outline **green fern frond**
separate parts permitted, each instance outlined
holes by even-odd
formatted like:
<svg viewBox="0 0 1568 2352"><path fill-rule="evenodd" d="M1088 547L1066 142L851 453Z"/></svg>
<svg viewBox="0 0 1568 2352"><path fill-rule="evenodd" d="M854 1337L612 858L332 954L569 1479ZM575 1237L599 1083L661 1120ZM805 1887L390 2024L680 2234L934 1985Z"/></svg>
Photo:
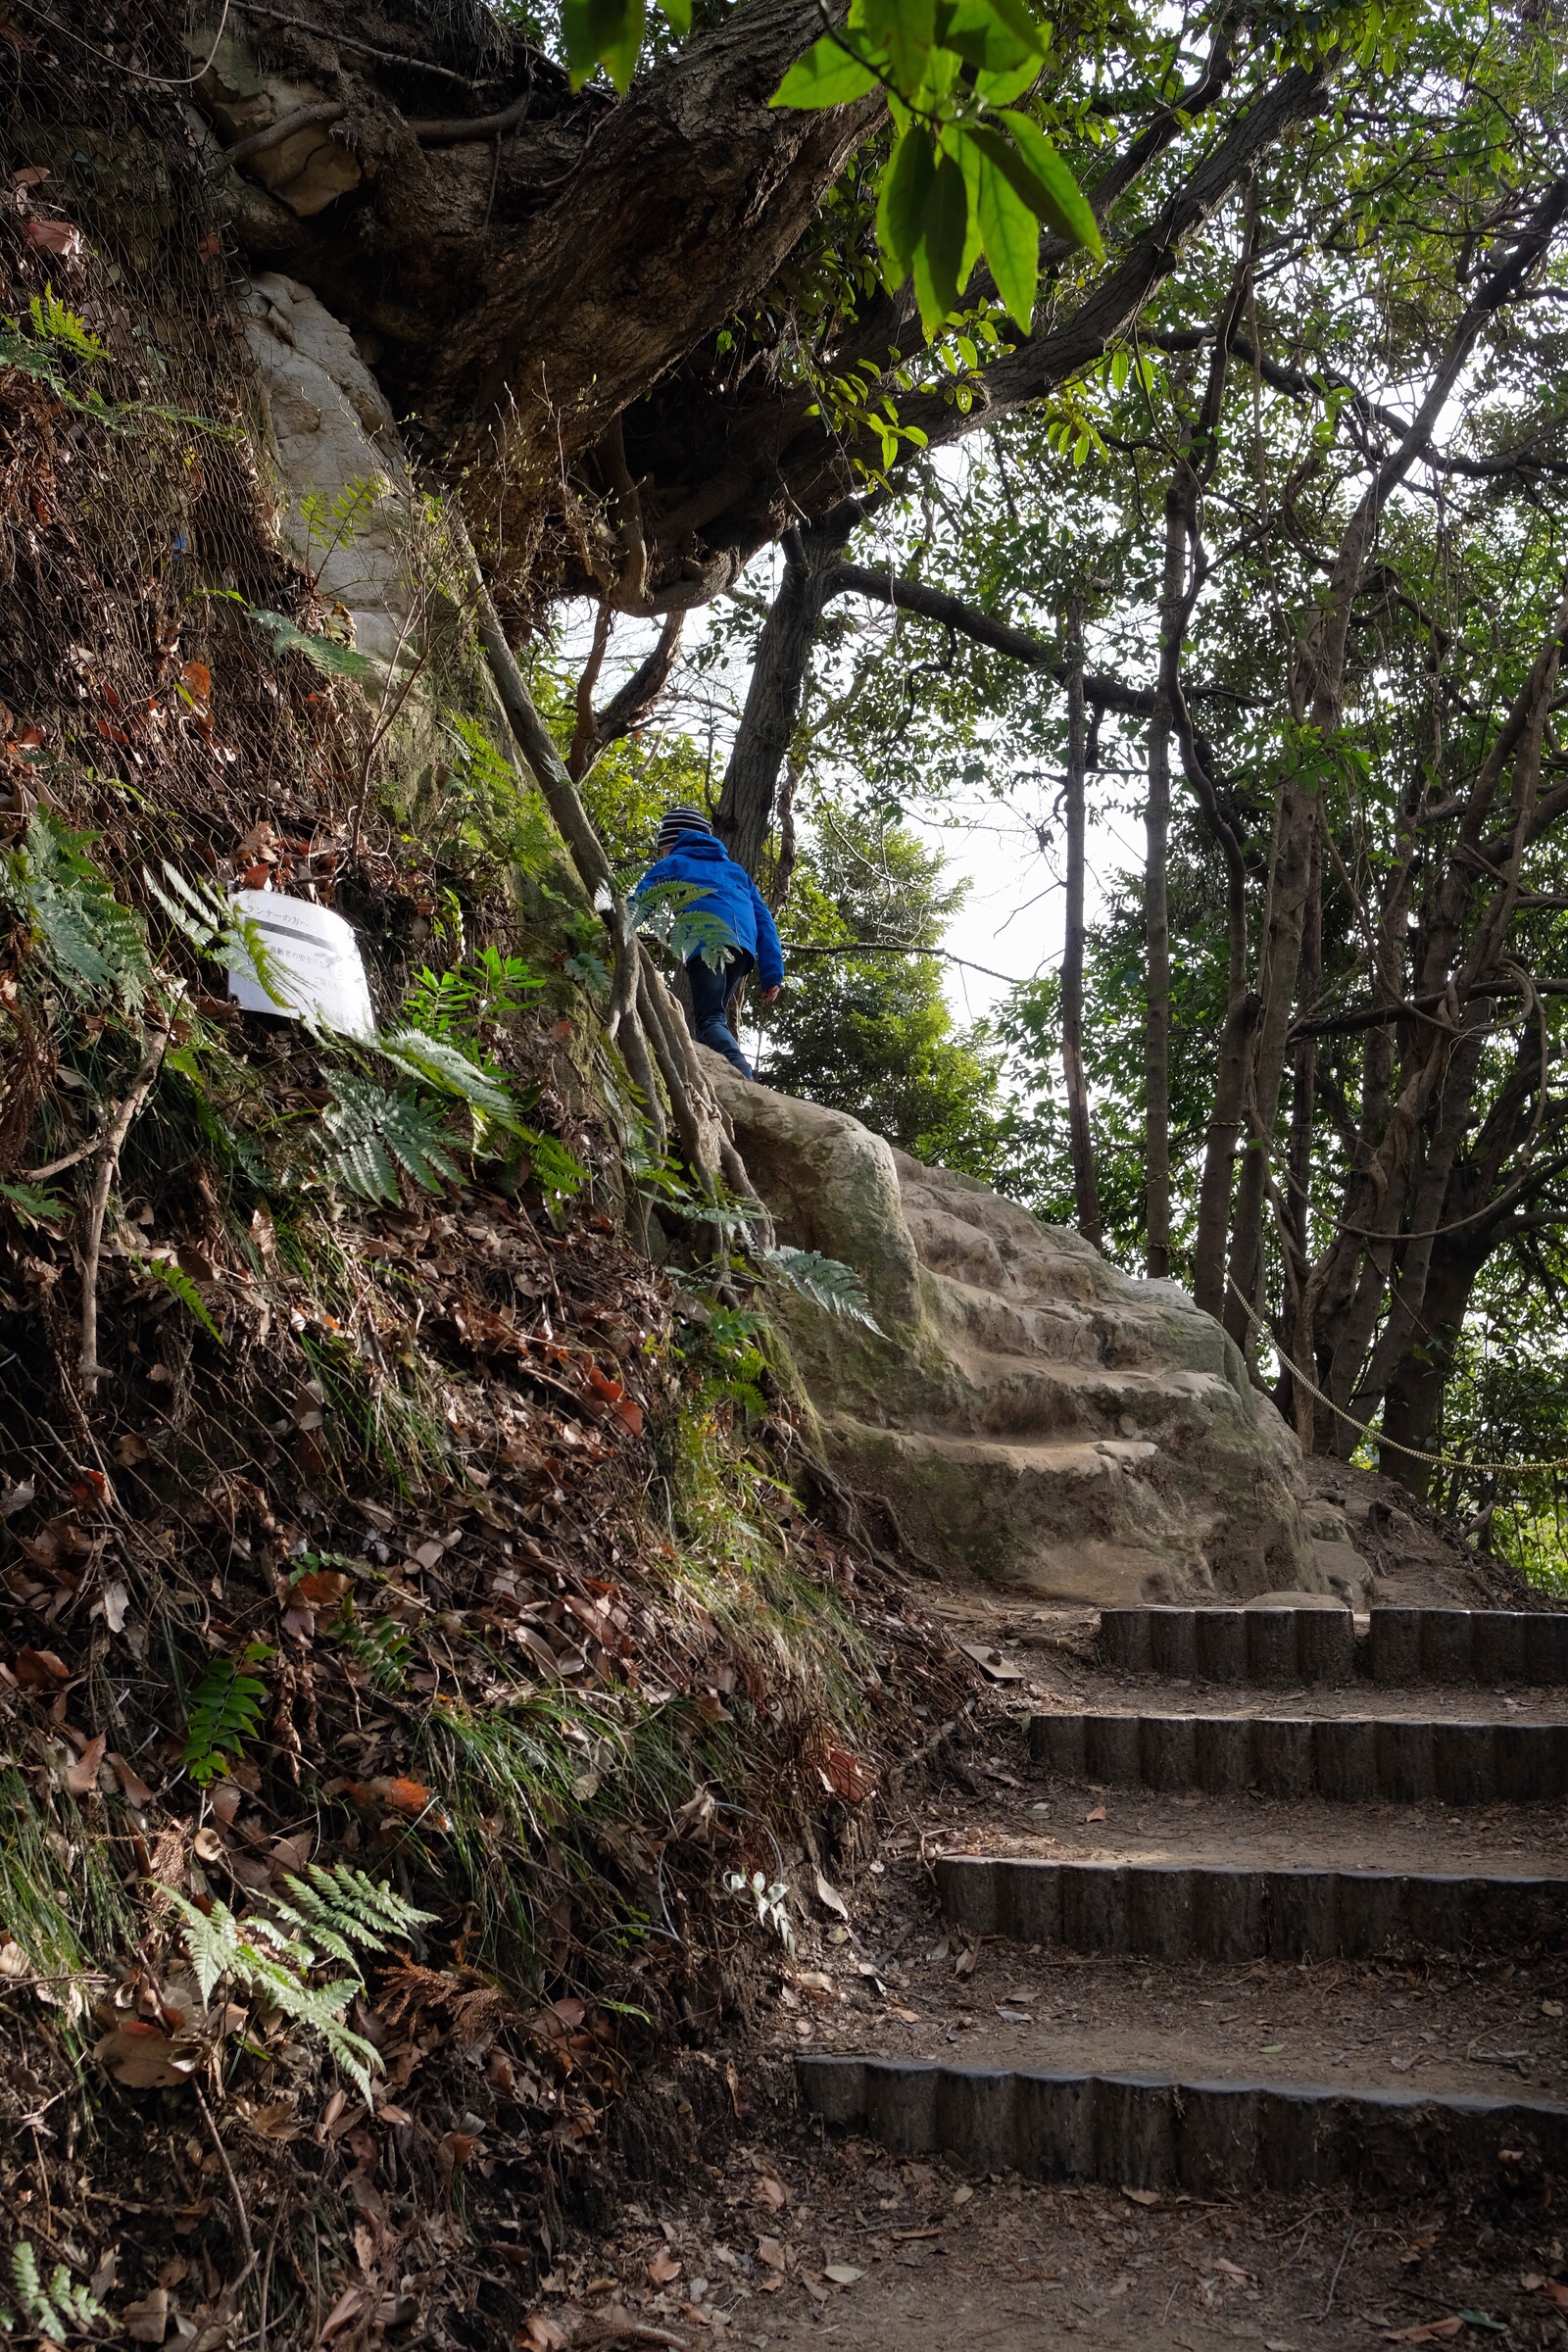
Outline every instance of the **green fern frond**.
<svg viewBox="0 0 1568 2352"><path fill-rule="evenodd" d="M322 1116L322 1126L334 1147L325 1159L328 1174L363 1198L394 1204L398 1198L394 1159L422 1188L435 1193L459 1175L449 1152L453 1144L437 1113L409 1095L389 1093L360 1071L344 1070L334 1074L333 1097Z"/></svg>
<svg viewBox="0 0 1568 2352"><path fill-rule="evenodd" d="M860 1275L853 1268L817 1251L782 1247L756 1252L762 1264L808 1299L828 1311L861 1323L879 1336L884 1336L873 1315Z"/></svg>
<svg viewBox="0 0 1568 2352"><path fill-rule="evenodd" d="M510 1123L515 1118L515 1106L504 1078L475 1061L449 1038L433 1036L416 1027L376 1035L374 1049L398 1069L502 1123Z"/></svg>
<svg viewBox="0 0 1568 2352"><path fill-rule="evenodd" d="M544 1191L564 1198L571 1198L591 1180L589 1172L569 1150L557 1139L526 1128L520 1128L515 1131L526 1145L535 1179Z"/></svg>
<svg viewBox="0 0 1568 2352"><path fill-rule="evenodd" d="M36 2253L29 2240L22 2240L13 2248L10 2265L12 2281L24 2318L47 2337L59 2339L90 2330L94 2323L108 2315L86 2285L75 2283L65 2264L57 2264L46 2286L39 2272Z"/></svg>
<svg viewBox="0 0 1568 2352"><path fill-rule="evenodd" d="M41 806L33 811L22 841L0 857L0 901L9 905L26 930L29 944L62 987L80 998L111 990L128 1011L140 1004L152 979L142 929L134 913L118 901L104 876L87 854L88 835L75 831Z"/></svg>
<svg viewBox="0 0 1568 2352"><path fill-rule="evenodd" d="M340 1948L340 1956L352 1960L351 1945L383 1951L386 1936L405 1935L436 1916L411 1905L399 1895L341 1861L330 1870L310 1864L306 1877L287 1876L285 1882L299 1906L298 1910L273 1898L275 1909L330 1949Z"/></svg>
<svg viewBox="0 0 1568 2352"><path fill-rule="evenodd" d="M697 956L713 970L722 970L728 956L741 945L730 926L716 911L701 903L712 896L710 890L699 884L678 881L659 884L633 898L634 926L658 939L682 963Z"/></svg>
<svg viewBox="0 0 1568 2352"><path fill-rule="evenodd" d="M238 1922L220 1901L213 1900L210 1917L172 1887L167 1897L181 1918L190 1964L205 2002L210 2000L218 1984L227 1978L252 1998L317 2033L368 2100L371 2093L371 2072L380 2070L380 2060L372 2045L342 2023L342 2013L363 1986L360 1976L341 1977L320 1987L310 1983L305 1972L315 1964L315 1953L303 1942L281 1936L268 1922ZM277 1939L275 1953L264 1950L254 1937L265 1933Z"/></svg>
<svg viewBox="0 0 1568 2352"><path fill-rule="evenodd" d="M300 652L324 673L363 682L380 677L383 665L371 658L331 638L308 632L283 615L269 610L246 606L248 616L268 635L275 653Z"/></svg>
<svg viewBox="0 0 1568 2352"><path fill-rule="evenodd" d="M187 1732L182 1760L191 1780L200 1788L231 1770L241 1753L244 1742L257 1737L261 1728L261 1707L267 1696L267 1687L252 1671L273 1655L270 1645L253 1641L237 1660L220 1654L210 1661L189 1702Z"/></svg>
<svg viewBox="0 0 1568 2352"><path fill-rule="evenodd" d="M220 1345L224 1345L222 1335L202 1298L195 1282L172 1259L133 1256L130 1261L141 1274L167 1288Z"/></svg>
<svg viewBox="0 0 1568 2352"><path fill-rule="evenodd" d="M79 360L92 365L110 357L108 347L88 329L83 319L59 301L51 284L47 284L43 294L30 297L29 310L33 336Z"/></svg>
<svg viewBox="0 0 1568 2352"><path fill-rule="evenodd" d="M69 1203L61 1197L21 1181L0 1181L0 1199L25 1224L57 1221L69 1213Z"/></svg>
<svg viewBox="0 0 1568 2352"><path fill-rule="evenodd" d="M281 1009L291 1009L291 1001L284 988L281 967L260 923L240 911L223 892L199 879L193 884L166 859L162 868L171 890L167 893L144 867L142 876L149 890L178 931L204 956L225 969L257 982Z"/></svg>

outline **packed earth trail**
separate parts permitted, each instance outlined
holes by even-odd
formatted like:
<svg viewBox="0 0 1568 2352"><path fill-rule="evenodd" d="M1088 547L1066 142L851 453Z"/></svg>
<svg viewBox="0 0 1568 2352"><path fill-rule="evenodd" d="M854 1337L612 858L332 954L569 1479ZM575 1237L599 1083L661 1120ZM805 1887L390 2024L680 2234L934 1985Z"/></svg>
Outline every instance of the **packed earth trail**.
<svg viewBox="0 0 1568 2352"><path fill-rule="evenodd" d="M694 2345L735 2340L780 2352L832 2337L876 2352L945 2346L1317 2347L1455 2340L1547 2347L1568 2339L1561 2188L1568 2134L1567 1970L1562 1900L1568 1878L1568 1617L1525 1609L1276 1607L1055 1611L954 1592L955 1631L1006 1625L984 1655L996 1681L939 1745L930 1788L886 1808L880 1846L851 1835L839 1885L816 1872L807 1924L757 2038L678 2067L687 2149L652 2151L610 2238L558 2264L530 2326L535 2342L605 2340L606 2324Z"/></svg>

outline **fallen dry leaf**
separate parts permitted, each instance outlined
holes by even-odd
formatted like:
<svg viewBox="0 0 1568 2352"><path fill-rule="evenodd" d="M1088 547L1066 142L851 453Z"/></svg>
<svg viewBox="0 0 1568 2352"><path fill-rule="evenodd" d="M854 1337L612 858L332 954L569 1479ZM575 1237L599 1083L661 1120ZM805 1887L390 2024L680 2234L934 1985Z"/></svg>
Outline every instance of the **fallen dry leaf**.
<svg viewBox="0 0 1568 2352"><path fill-rule="evenodd" d="M431 1808L431 1792L425 1785L410 1778L394 1777L379 1777L366 1783L350 1780L345 1784L346 1791L355 1802L368 1808L383 1808L414 1819L423 1815Z"/></svg>
<svg viewBox="0 0 1568 2352"><path fill-rule="evenodd" d="M127 2020L103 2035L93 2053L115 2080L128 2087L155 2088L179 2086L190 2079L197 2065L196 2053L183 2054L160 2028L137 2020Z"/></svg>
<svg viewBox="0 0 1568 2352"><path fill-rule="evenodd" d="M835 1745L828 1748L821 1774L825 1786L844 1801L859 1804L872 1793L876 1785L874 1778L864 1765L848 1749Z"/></svg>
<svg viewBox="0 0 1568 2352"><path fill-rule="evenodd" d="M143 2299L124 2308L121 2316L127 2333L137 2341L162 2345L168 2327L171 2307L169 2292L160 2286L150 2291Z"/></svg>
<svg viewBox="0 0 1568 2352"><path fill-rule="evenodd" d="M106 1627L110 1633L117 1635L122 1632L129 1605L128 1589L121 1581L112 1581L105 1586L102 1597L102 1608Z"/></svg>
<svg viewBox="0 0 1568 2352"><path fill-rule="evenodd" d="M815 1888L818 1898L825 1907L839 1918L847 1922L849 1918L849 1910L844 1898L818 1870L815 1874Z"/></svg>
<svg viewBox="0 0 1568 2352"><path fill-rule="evenodd" d="M761 2235L757 2242L759 2258L771 2269L781 2272L787 2267L787 2259L784 2247L778 2239L770 2235Z"/></svg>
<svg viewBox="0 0 1568 2352"><path fill-rule="evenodd" d="M299 2135L303 2128L293 2107L286 2102L272 2102L255 2109L248 2119L250 2129L265 2139L278 2143L286 2143Z"/></svg>
<svg viewBox="0 0 1568 2352"><path fill-rule="evenodd" d="M653 2284L662 2286L670 2283L680 2277L682 2264L665 2249L662 2249L647 2266L647 2275Z"/></svg>
<svg viewBox="0 0 1568 2352"><path fill-rule="evenodd" d="M781 2210L789 2202L789 2192L783 2183L774 2176L764 2173L758 2179L754 2188L754 2196L757 2201L763 2202L775 2211Z"/></svg>
<svg viewBox="0 0 1568 2352"><path fill-rule="evenodd" d="M847 2263L833 2263L824 2266L823 2276L836 2284L846 2288L859 2281L866 2275L863 2271Z"/></svg>
<svg viewBox="0 0 1568 2352"><path fill-rule="evenodd" d="M322 2325L319 2338L324 2342L344 2328L363 2310L365 2298L361 2289L351 2286L338 2300Z"/></svg>
<svg viewBox="0 0 1568 2352"><path fill-rule="evenodd" d="M1123 2185L1121 2194L1137 2205L1148 2208L1158 2205L1160 2201L1159 2192L1151 2189L1130 2187ZM1227 2270L1232 2267L1222 2262L1219 2267Z"/></svg>
<svg viewBox="0 0 1568 2352"><path fill-rule="evenodd" d="M30 217L26 223L26 235L29 242L48 253L69 262L79 261L85 253L85 240L80 229L68 221Z"/></svg>
<svg viewBox="0 0 1568 2352"><path fill-rule="evenodd" d="M536 2311L526 2318L519 2332L519 2342L527 2345L530 2352L564 2352L568 2342L565 2332L545 2313Z"/></svg>
<svg viewBox="0 0 1568 2352"><path fill-rule="evenodd" d="M18 1682L24 1687L39 1689L51 1688L54 1684L71 1681L71 1670L53 1650L38 1650L24 1648L18 1652L14 1661L14 1669Z"/></svg>
<svg viewBox="0 0 1568 2352"><path fill-rule="evenodd" d="M30 1975L32 1965L23 1947L17 1942L9 1940L0 1947L0 1976L12 1980L17 1980Z"/></svg>
<svg viewBox="0 0 1568 2352"><path fill-rule="evenodd" d="M1415 2325L1400 2330L1385 2330L1383 2341L1419 2343L1448 2339L1457 2336L1467 2323L1458 2314L1435 2322Z"/></svg>
<svg viewBox="0 0 1568 2352"><path fill-rule="evenodd" d="M106 1735L100 1734L87 1742L76 1759L66 1767L66 1784L71 1792L79 1797L88 1795L96 1785L99 1766L103 1762L106 1748Z"/></svg>
<svg viewBox="0 0 1568 2352"><path fill-rule="evenodd" d="M334 1570L311 1572L298 1578L293 1587L295 1599L312 1608L329 1607L348 1592L352 1580L346 1573Z"/></svg>
<svg viewBox="0 0 1568 2352"><path fill-rule="evenodd" d="M1107 1810L1102 1804L1089 1810L1084 1817L1085 1823L1090 1824L1104 1822L1107 1818Z"/></svg>
<svg viewBox="0 0 1568 2352"><path fill-rule="evenodd" d="M972 1975L976 1966L981 1947L977 1941L956 1957L954 1968L955 1978L966 1978Z"/></svg>
<svg viewBox="0 0 1568 2352"><path fill-rule="evenodd" d="M1241 2283L1249 2283L1250 2276L1247 2271L1224 2257L1216 2258L1215 2268L1224 2275ZM1134 2194L1128 2191L1123 2193Z"/></svg>

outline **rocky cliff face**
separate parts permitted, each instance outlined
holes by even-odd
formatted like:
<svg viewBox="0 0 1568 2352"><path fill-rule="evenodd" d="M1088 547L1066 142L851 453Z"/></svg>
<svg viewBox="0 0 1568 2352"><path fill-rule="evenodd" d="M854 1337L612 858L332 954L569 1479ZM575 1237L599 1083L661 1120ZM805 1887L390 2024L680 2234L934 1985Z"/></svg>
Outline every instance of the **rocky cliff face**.
<svg viewBox="0 0 1568 2352"><path fill-rule="evenodd" d="M843 1259L863 1273L883 1337L795 1299L781 1309L831 1459L857 1484L890 1500L907 1537L938 1561L1048 1596L1103 1603L1328 1588L1328 1571L1303 1521L1298 1445L1281 1418L1250 1387L1237 1349L1173 1283L1131 1280L1074 1234L1042 1223L966 1176L923 1167L846 1115L747 1084L711 1055L709 1063L754 1181L773 1211L781 1240Z"/></svg>

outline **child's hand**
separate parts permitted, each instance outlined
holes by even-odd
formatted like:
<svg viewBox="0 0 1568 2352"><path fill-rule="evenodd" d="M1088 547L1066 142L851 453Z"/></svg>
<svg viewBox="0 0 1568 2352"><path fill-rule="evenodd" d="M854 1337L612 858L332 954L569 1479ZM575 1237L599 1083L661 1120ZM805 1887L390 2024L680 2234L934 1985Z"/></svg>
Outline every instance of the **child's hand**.
<svg viewBox="0 0 1568 2352"><path fill-rule="evenodd" d="M770 1004L777 999L781 992L781 984L774 984L773 986L763 991L761 997L761 1002L765 1004Z"/></svg>

